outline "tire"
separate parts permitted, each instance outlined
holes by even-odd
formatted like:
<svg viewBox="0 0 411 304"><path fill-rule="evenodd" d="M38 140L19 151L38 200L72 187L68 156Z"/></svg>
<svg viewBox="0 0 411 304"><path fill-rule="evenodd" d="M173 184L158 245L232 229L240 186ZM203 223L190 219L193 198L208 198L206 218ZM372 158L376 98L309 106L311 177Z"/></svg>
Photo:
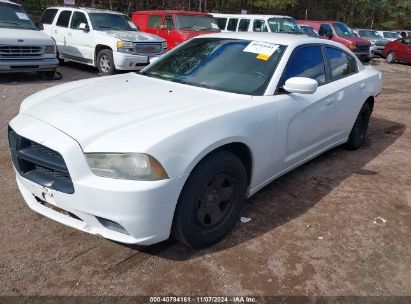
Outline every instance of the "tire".
<svg viewBox="0 0 411 304"><path fill-rule="evenodd" d="M53 80L55 79L55 75L56 71L54 70L50 71L39 72L44 76L43 77L48 80Z"/></svg>
<svg viewBox="0 0 411 304"><path fill-rule="evenodd" d="M97 58L97 62L96 64L99 71L103 76L112 75L115 73L115 68L114 64L113 53L111 50L107 49L103 49L98 53Z"/></svg>
<svg viewBox="0 0 411 304"><path fill-rule="evenodd" d="M394 63L395 63L396 59L395 53L394 52L390 52L387 54L386 61L391 64Z"/></svg>
<svg viewBox="0 0 411 304"><path fill-rule="evenodd" d="M58 59L59 63L59 65L64 65L65 61L65 60L61 58L58 52L57 51L56 58Z"/></svg>
<svg viewBox="0 0 411 304"><path fill-rule="evenodd" d="M358 115L353 127L351 131L347 142L344 146L349 150L354 150L359 149L362 145L365 139L371 114L371 110L368 103L364 103Z"/></svg>
<svg viewBox="0 0 411 304"><path fill-rule="evenodd" d="M363 62L368 63L370 62L372 58L370 57L368 57L364 59Z"/></svg>
<svg viewBox="0 0 411 304"><path fill-rule="evenodd" d="M187 181L180 195L174 216L172 231L173 236L180 242L189 247L198 248L203 248L211 245L222 239L232 228L239 217L242 206L244 202L247 183L247 176L245 168L240 159L231 153L224 151L219 151L203 159L192 172Z"/></svg>

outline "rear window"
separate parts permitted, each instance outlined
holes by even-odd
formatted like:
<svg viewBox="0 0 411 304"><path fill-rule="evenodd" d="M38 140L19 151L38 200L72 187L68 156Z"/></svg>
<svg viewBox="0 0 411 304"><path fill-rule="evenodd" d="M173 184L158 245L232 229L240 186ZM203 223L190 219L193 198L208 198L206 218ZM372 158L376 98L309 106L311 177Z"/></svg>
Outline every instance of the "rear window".
<svg viewBox="0 0 411 304"><path fill-rule="evenodd" d="M229 19L227 27L227 31L236 31L238 22L238 19L234 18L230 18L232 19Z"/></svg>
<svg viewBox="0 0 411 304"><path fill-rule="evenodd" d="M254 20L253 27L253 31L256 32L268 32L268 28L266 24L265 20Z"/></svg>
<svg viewBox="0 0 411 304"><path fill-rule="evenodd" d="M47 9L43 14L40 21L43 24L52 24L55 17L58 11L58 9Z"/></svg>
<svg viewBox="0 0 411 304"><path fill-rule="evenodd" d="M160 15L150 15L148 21L148 27L151 28L160 28L162 19L162 16Z"/></svg>
<svg viewBox="0 0 411 304"><path fill-rule="evenodd" d="M62 11L59 16L57 21L56 25L61 27L65 27L67 28L69 24L70 19L72 12L70 11Z"/></svg>

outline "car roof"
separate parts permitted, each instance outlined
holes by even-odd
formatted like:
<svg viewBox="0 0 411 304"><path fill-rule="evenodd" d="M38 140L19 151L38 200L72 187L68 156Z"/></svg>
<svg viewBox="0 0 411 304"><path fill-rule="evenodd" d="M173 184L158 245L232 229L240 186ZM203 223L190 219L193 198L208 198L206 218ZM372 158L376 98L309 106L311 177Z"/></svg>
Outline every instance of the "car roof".
<svg viewBox="0 0 411 304"><path fill-rule="evenodd" d="M207 16L211 15L208 13L193 11L175 10L144 10L142 11L135 11L131 14L171 14L190 15L197 15Z"/></svg>
<svg viewBox="0 0 411 304"><path fill-rule="evenodd" d="M250 18L292 18L294 17L283 15L271 15L253 14L230 14L216 13L212 13L210 14L216 17L230 17L245 18L249 17Z"/></svg>
<svg viewBox="0 0 411 304"><path fill-rule="evenodd" d="M301 34L271 33L273 32L222 32L220 33L216 33L203 35L195 37L194 39L199 38L215 38L238 39L242 39L246 40L271 43L295 47L304 44L325 44L339 47L339 48L343 47L341 44L330 40L320 39L315 37L311 37Z"/></svg>
<svg viewBox="0 0 411 304"><path fill-rule="evenodd" d="M106 13L124 15L124 14L119 12L108 10L102 9L98 9L85 7L67 6L55 6L53 7L49 7L46 9L60 9L71 10L69 9L78 10L82 10L87 12L88 13Z"/></svg>

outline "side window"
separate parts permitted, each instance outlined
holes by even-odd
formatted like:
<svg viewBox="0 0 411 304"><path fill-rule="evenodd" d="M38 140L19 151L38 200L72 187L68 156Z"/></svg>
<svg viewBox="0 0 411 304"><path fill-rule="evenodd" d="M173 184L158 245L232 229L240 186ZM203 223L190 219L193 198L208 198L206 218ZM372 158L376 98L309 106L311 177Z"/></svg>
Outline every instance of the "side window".
<svg viewBox="0 0 411 304"><path fill-rule="evenodd" d="M160 15L150 15L148 19L148 27L151 28L160 28L162 19L162 16Z"/></svg>
<svg viewBox="0 0 411 304"><path fill-rule="evenodd" d="M230 18L228 22L227 29L227 31L236 31L238 22L238 19L234 18Z"/></svg>
<svg viewBox="0 0 411 304"><path fill-rule="evenodd" d="M410 45L411 45L411 38L406 38L405 40L405 44Z"/></svg>
<svg viewBox="0 0 411 304"><path fill-rule="evenodd" d="M58 9L47 9L43 14L40 21L43 24L52 24L55 17L58 11Z"/></svg>
<svg viewBox="0 0 411 304"><path fill-rule="evenodd" d="M328 24L321 24L319 30L319 36L327 36L327 33L331 31L332 33L332 29L330 25Z"/></svg>
<svg viewBox="0 0 411 304"><path fill-rule="evenodd" d="M330 63L332 76L334 80L337 80L345 77L357 72L357 68L356 63L352 57L346 53L335 48L327 47L326 52Z"/></svg>
<svg viewBox="0 0 411 304"><path fill-rule="evenodd" d="M88 25L88 22L85 14L81 12L74 12L71 22L70 28L75 29L79 29L79 25L82 23L86 23L84 24Z"/></svg>
<svg viewBox="0 0 411 304"><path fill-rule="evenodd" d="M239 23L238 31L241 32L239 31L243 32L247 32L249 27L250 21L249 19L241 19Z"/></svg>
<svg viewBox="0 0 411 304"><path fill-rule="evenodd" d="M281 85L282 87L287 79L294 77L305 77L313 79L317 81L321 85L326 82L326 74L323 55L322 56L322 51L320 46L308 46L296 50L293 54L290 60L283 77Z"/></svg>
<svg viewBox="0 0 411 304"><path fill-rule="evenodd" d="M165 25L167 26L167 29L173 29L175 28L174 25L173 19L171 15L167 15L166 17L165 15L164 24Z"/></svg>
<svg viewBox="0 0 411 304"><path fill-rule="evenodd" d="M253 31L256 32L267 32L268 30L265 20L254 20L253 27Z"/></svg>
<svg viewBox="0 0 411 304"><path fill-rule="evenodd" d="M70 19L72 12L70 11L62 11L59 16L56 25L58 26L67 28L69 24Z"/></svg>
<svg viewBox="0 0 411 304"><path fill-rule="evenodd" d="M217 22L217 24L220 29L221 30L225 30L225 29L227 22L227 18L215 18Z"/></svg>

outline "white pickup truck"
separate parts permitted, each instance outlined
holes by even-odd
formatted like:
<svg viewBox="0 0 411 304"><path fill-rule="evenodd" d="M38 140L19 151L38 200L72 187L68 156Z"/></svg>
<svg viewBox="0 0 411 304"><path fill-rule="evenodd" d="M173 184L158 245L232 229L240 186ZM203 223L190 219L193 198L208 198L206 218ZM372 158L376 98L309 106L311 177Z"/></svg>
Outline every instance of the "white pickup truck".
<svg viewBox="0 0 411 304"><path fill-rule="evenodd" d="M167 51L167 45L164 39L151 34L140 32L138 29L126 15L113 11L85 8L63 7L50 7L43 14L41 20L43 31L55 40L58 48L58 56L60 61L69 60L97 67L102 75L110 75L115 73L115 70L139 70L148 65L150 58L159 56Z"/></svg>
<svg viewBox="0 0 411 304"><path fill-rule="evenodd" d="M48 78L52 78L58 65L58 61L56 58L56 46L53 40L39 30L20 5L6 0L0 0L0 73L23 72L30 72L34 71L44 73Z"/></svg>

